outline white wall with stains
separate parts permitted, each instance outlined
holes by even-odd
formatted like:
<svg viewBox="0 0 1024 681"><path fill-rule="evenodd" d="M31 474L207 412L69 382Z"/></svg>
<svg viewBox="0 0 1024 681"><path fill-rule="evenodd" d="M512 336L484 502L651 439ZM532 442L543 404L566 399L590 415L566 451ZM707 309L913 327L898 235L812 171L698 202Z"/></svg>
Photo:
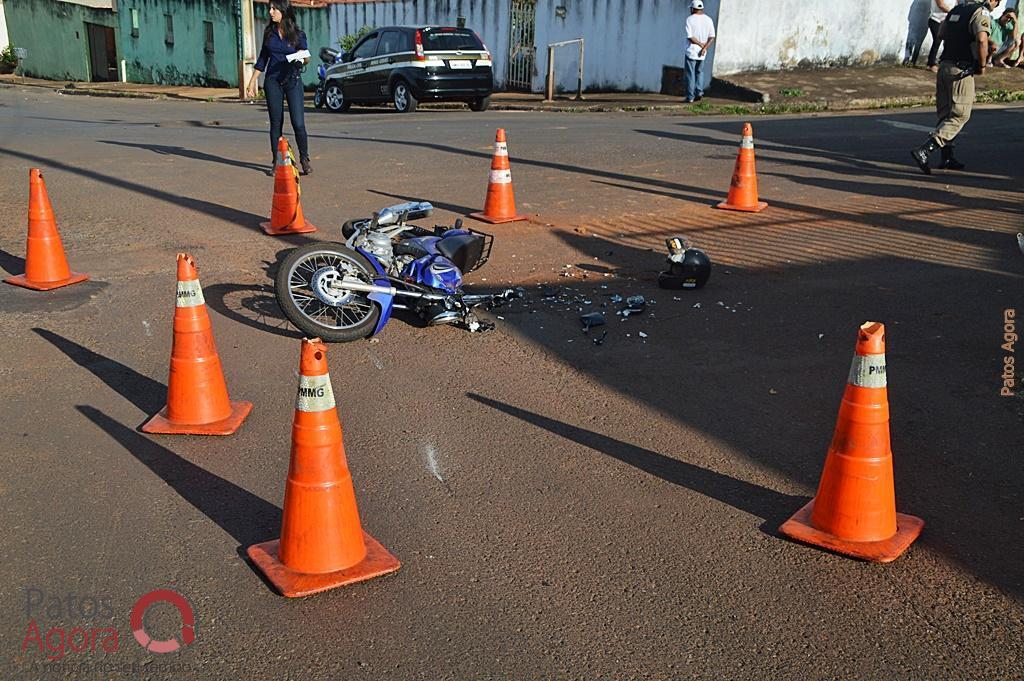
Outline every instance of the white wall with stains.
<svg viewBox="0 0 1024 681"><path fill-rule="evenodd" d="M931 0L725 0L719 13L719 42L715 73L719 75L755 70L770 70L800 67L853 64L864 65L880 62L904 62L913 39L924 43Z"/></svg>

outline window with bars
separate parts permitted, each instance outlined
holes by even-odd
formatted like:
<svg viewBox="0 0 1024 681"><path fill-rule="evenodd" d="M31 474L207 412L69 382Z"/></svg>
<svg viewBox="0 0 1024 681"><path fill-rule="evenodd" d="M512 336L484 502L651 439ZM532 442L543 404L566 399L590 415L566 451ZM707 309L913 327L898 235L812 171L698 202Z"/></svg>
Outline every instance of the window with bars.
<svg viewBox="0 0 1024 681"><path fill-rule="evenodd" d="M165 44L171 46L174 44L174 39L173 14L165 14Z"/></svg>
<svg viewBox="0 0 1024 681"><path fill-rule="evenodd" d="M210 21L204 21L205 48L204 48L206 53L214 53L214 34L213 23Z"/></svg>

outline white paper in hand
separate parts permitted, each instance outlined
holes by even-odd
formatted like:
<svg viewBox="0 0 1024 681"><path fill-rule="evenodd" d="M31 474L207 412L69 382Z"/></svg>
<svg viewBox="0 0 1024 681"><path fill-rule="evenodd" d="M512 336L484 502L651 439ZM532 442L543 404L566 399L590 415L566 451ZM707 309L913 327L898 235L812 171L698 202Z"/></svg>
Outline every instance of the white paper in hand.
<svg viewBox="0 0 1024 681"><path fill-rule="evenodd" d="M294 62L303 60L311 57L311 53L307 50L301 50L288 55L287 56L287 60L290 62Z"/></svg>

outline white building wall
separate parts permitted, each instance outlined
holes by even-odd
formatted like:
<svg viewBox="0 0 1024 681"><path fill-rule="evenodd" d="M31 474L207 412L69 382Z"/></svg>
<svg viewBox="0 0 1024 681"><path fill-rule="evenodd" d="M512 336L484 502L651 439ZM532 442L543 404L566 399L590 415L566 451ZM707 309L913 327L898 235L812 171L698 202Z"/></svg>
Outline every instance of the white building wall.
<svg viewBox="0 0 1024 681"><path fill-rule="evenodd" d="M689 0L537 0L537 73L533 83L534 92L543 91L547 64L547 44L581 37L585 39L584 84L586 89L660 91L663 65L682 67L686 43L684 25L689 13ZM570 91L576 90L578 75L577 48L573 45L556 50L556 85ZM720 0L705 0L705 12L717 23ZM704 72L706 82L710 82L716 50L713 44ZM555 10L559 7L565 7L565 18L560 18ZM726 6L736 0L724 0Z"/></svg>
<svg viewBox="0 0 1024 681"><path fill-rule="evenodd" d="M926 59L931 38L925 39L931 0L725 0L719 14L719 38L716 74L721 75L746 71L843 64L869 64L881 61L904 62L912 45L924 42L922 59Z"/></svg>
<svg viewBox="0 0 1024 681"><path fill-rule="evenodd" d="M4 0L0 0L0 51L9 44L9 36L6 23L4 8Z"/></svg>

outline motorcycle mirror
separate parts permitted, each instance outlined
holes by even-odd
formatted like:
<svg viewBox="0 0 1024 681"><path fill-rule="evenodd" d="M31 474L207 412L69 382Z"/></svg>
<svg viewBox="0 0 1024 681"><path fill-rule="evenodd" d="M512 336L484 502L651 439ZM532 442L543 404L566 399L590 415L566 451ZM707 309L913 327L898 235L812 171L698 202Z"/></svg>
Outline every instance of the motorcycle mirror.
<svg viewBox="0 0 1024 681"><path fill-rule="evenodd" d="M458 230L462 229L463 225L463 221L462 218L456 218L455 222L454 223L454 229Z"/></svg>

